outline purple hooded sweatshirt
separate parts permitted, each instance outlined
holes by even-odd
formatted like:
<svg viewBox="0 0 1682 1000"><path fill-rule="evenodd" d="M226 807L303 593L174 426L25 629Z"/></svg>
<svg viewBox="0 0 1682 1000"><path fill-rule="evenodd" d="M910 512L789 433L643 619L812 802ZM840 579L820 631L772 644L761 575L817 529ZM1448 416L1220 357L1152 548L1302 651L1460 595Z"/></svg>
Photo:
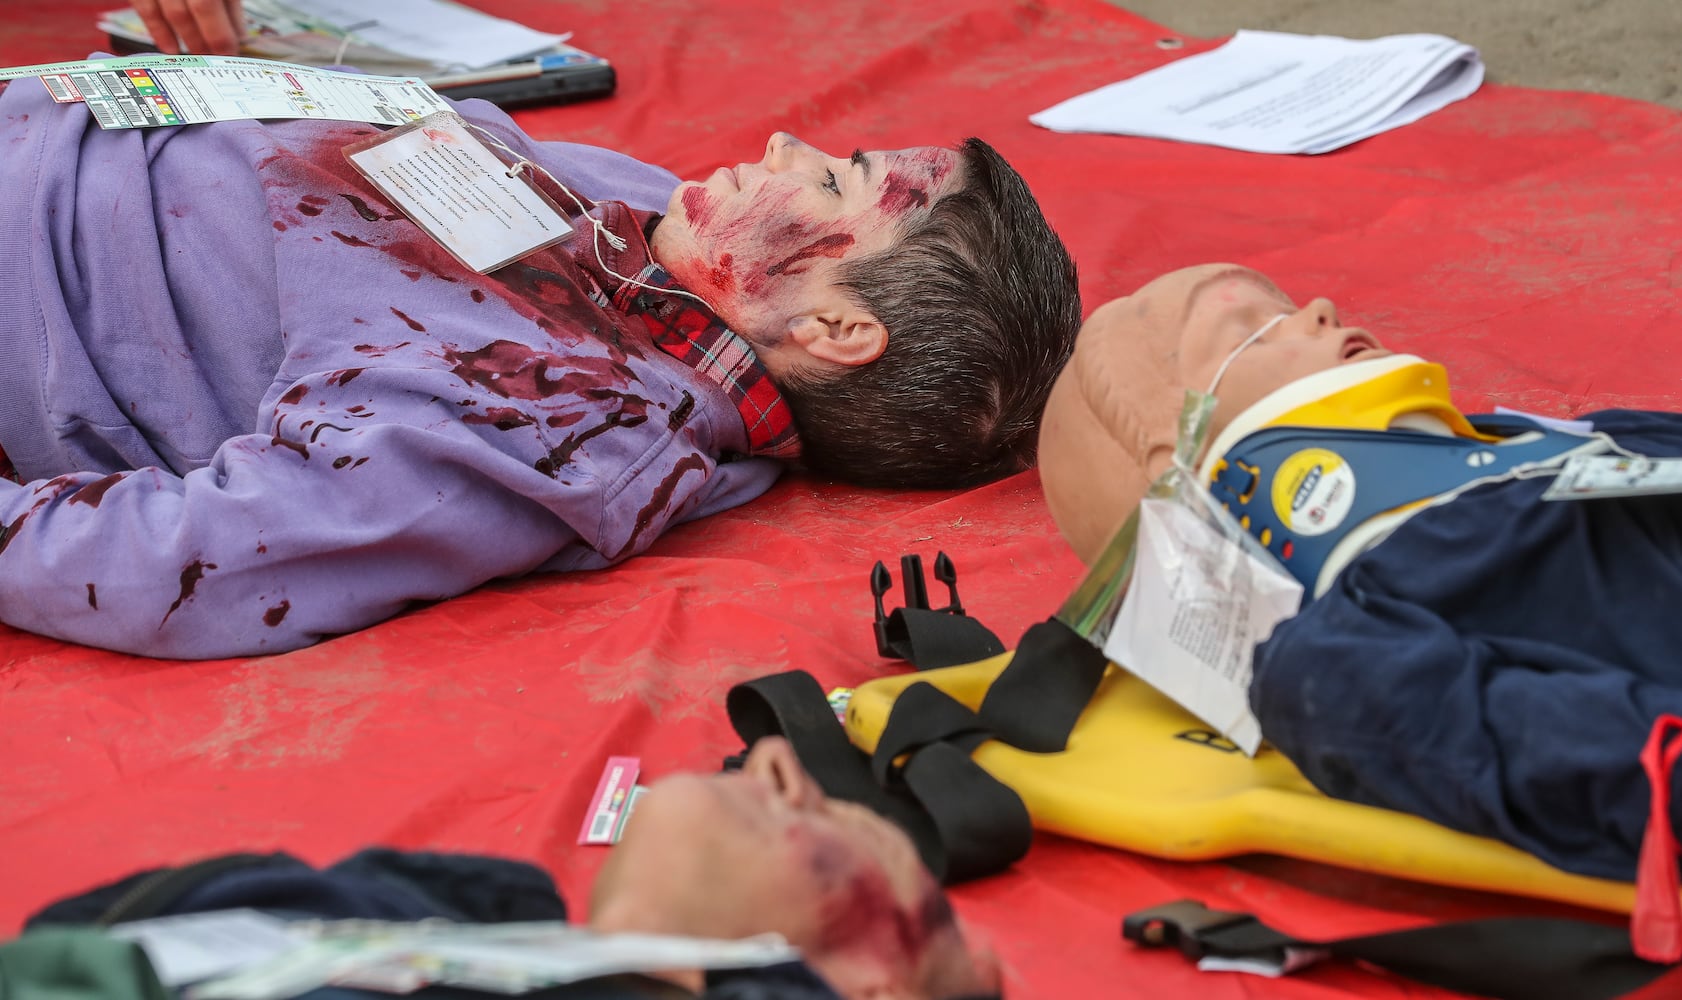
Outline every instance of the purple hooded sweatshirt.
<svg viewBox="0 0 1682 1000"><path fill-rule="evenodd" d="M754 458L736 394L654 345L647 325L614 304L661 294L624 290L597 266L585 224L568 241L483 277L467 270L380 197L343 158L341 148L376 131L366 124L294 121L102 132L81 105L57 106L27 78L0 92L0 444L23 482L0 481L0 621L74 642L155 656L205 658L290 650L388 618L413 602L448 598L498 576L603 567L644 549L669 525L737 505L765 491L779 464ZM458 109L589 199L661 210L677 181L671 174L601 148L531 141L490 104L466 101ZM647 263L642 214L611 203L598 208L633 246L606 259L623 275Z"/></svg>

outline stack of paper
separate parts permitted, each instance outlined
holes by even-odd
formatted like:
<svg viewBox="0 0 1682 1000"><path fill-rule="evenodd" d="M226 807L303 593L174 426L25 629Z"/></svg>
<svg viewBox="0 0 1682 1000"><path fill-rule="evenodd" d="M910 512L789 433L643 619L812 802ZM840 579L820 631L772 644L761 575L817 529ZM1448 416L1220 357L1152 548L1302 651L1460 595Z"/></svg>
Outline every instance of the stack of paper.
<svg viewBox="0 0 1682 1000"><path fill-rule="evenodd" d="M384 0L244 0L248 32L242 48L249 54L285 61L311 64L348 63L373 72L422 75L473 70L524 60L553 49L567 37L545 33L445 0L406 0L401 5ZM102 15L98 26L114 37L149 46L153 42L135 12L125 8Z"/></svg>
<svg viewBox="0 0 1682 1000"><path fill-rule="evenodd" d="M1362 40L1241 30L1224 46L1070 99L1029 118L1034 123L1055 131L1115 133L1194 142L1262 153L1324 153L1409 123L1473 93L1483 81L1484 67L1476 49L1441 35L1413 34Z"/></svg>

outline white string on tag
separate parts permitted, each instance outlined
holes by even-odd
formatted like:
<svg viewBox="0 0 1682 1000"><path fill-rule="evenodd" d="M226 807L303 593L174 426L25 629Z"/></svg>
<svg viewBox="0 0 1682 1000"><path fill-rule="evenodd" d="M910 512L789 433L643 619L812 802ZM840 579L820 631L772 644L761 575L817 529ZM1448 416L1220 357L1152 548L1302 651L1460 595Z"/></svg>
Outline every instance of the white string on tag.
<svg viewBox="0 0 1682 1000"><path fill-rule="evenodd" d="M377 20L367 20L341 28L341 40L333 61L333 65L343 65L346 53L357 31L377 26L381 23Z"/></svg>
<svg viewBox="0 0 1682 1000"><path fill-rule="evenodd" d="M1275 326L1287 318L1289 314L1281 313L1274 317L1253 333L1234 349L1222 362L1215 373L1205 394L1211 396L1215 395L1216 390L1222 378L1229 367L1237 357L1241 353L1260 339Z"/></svg>
<svg viewBox="0 0 1682 1000"><path fill-rule="evenodd" d="M604 239L616 250L625 250L628 244L623 238L610 231L601 220L589 214L582 200L567 186L541 165L520 154L487 129L464 119L463 123L513 160L507 171L510 179L528 171L534 171L546 178L569 197L577 207L579 216L589 221L593 232L592 247L599 265L607 273L630 285L665 294L678 295L694 300L714 314L718 312L707 300L691 292L676 288L661 288L644 283L614 270L607 264L600 251L599 239Z"/></svg>

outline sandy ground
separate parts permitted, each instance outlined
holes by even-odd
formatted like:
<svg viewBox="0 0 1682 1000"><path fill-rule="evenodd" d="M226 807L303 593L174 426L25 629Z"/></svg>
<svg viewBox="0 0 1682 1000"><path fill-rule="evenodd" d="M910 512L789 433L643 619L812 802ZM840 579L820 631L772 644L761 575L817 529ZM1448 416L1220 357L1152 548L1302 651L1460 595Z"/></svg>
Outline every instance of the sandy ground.
<svg viewBox="0 0 1682 1000"><path fill-rule="evenodd" d="M1222 37L1244 28L1364 38L1407 32L1433 32L1453 37L1480 48L1492 81L1534 87L1606 93L1653 101L1682 109L1682 0L1111 0L1121 6L1187 36Z"/></svg>

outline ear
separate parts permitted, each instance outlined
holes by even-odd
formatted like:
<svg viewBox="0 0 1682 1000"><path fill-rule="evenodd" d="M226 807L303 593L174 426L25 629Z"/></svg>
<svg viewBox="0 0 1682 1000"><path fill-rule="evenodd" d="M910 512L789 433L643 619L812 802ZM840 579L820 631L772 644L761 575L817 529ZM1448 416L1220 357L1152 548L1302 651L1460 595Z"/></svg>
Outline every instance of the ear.
<svg viewBox="0 0 1682 1000"><path fill-rule="evenodd" d="M888 346L888 330L871 312L850 303L842 303L838 307L816 311L794 318L789 327L791 339L810 356L819 360L849 367L867 364L878 359Z"/></svg>

